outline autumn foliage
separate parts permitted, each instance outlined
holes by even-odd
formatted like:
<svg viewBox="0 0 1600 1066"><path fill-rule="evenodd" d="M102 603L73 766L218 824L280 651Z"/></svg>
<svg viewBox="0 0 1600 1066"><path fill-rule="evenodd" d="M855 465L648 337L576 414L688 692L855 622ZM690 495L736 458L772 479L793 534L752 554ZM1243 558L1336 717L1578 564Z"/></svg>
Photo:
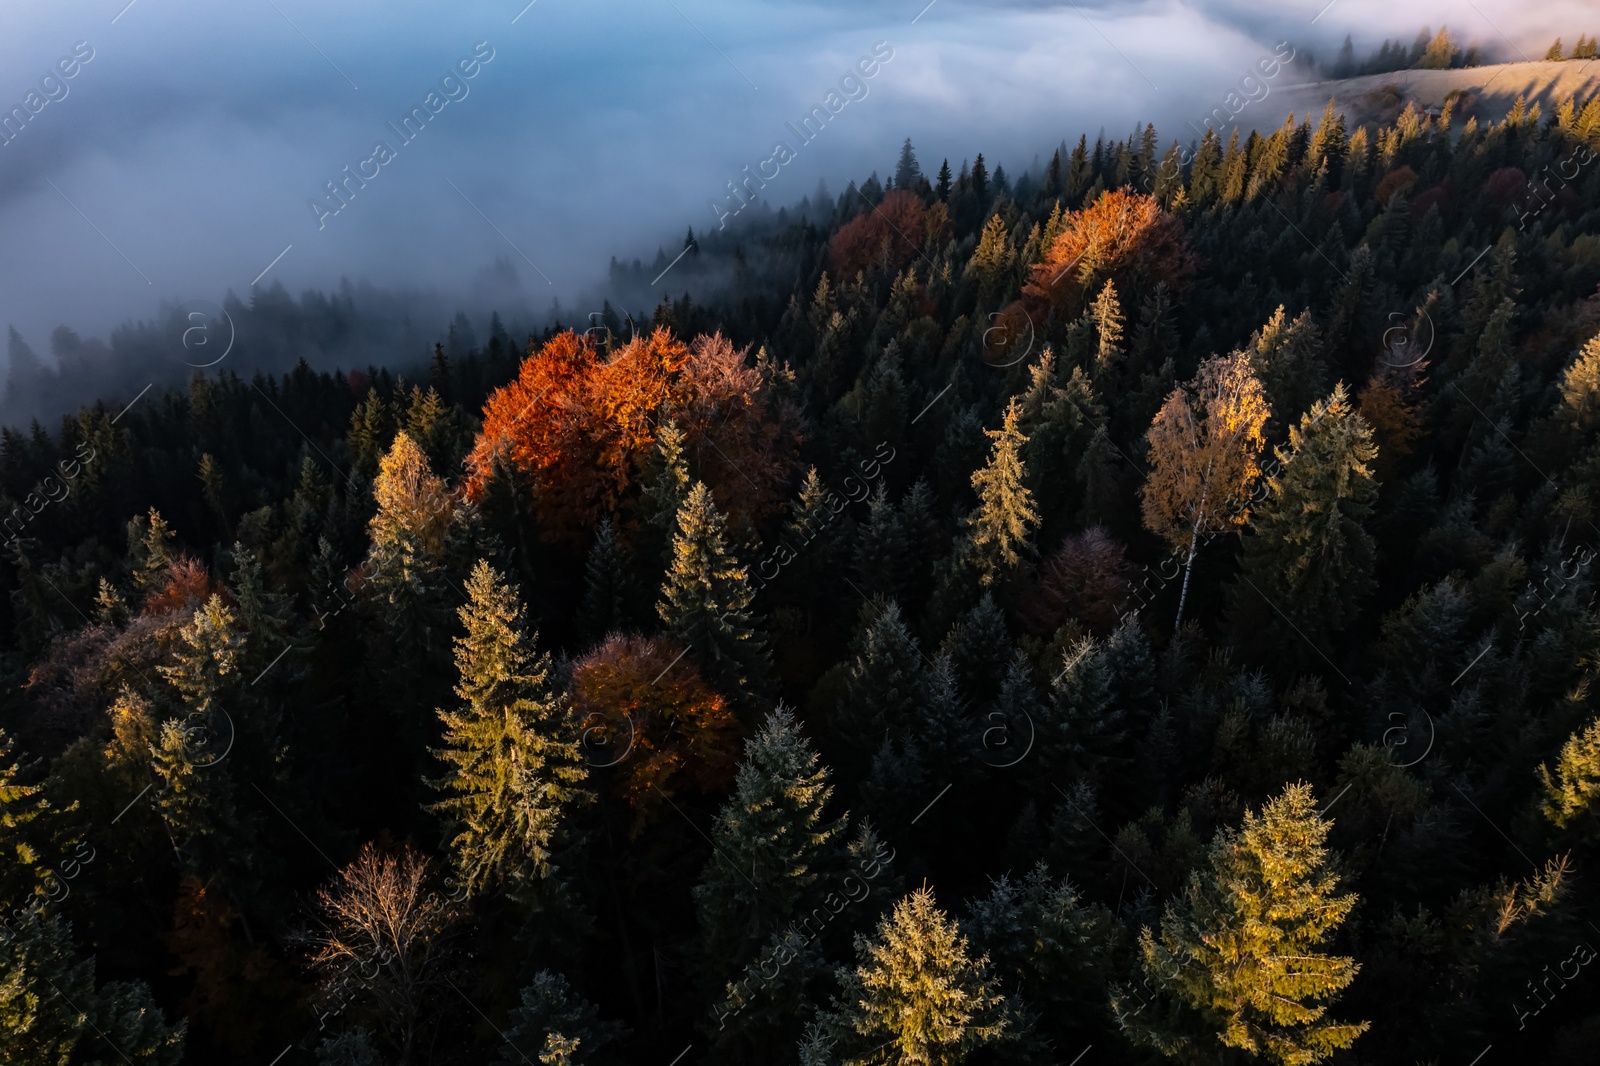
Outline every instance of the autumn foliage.
<svg viewBox="0 0 1600 1066"><path fill-rule="evenodd" d="M705 684L691 659L682 655L682 648L665 639L613 634L574 666L571 685L572 711L583 721L585 750L596 767L613 764L620 776L620 791L635 812L634 832L644 827L685 780L702 793L725 787L732 779L739 750L740 725L723 697Z"/></svg>
<svg viewBox="0 0 1600 1066"><path fill-rule="evenodd" d="M1195 257L1188 247L1184 223L1163 209L1154 196L1131 192L1125 188L1103 194L1090 205L1064 216L1061 230L1023 289L1027 301L1075 313L1088 295L1100 291L1107 279L1113 280L1120 292L1136 292L1161 280L1177 288L1195 268Z"/></svg>
<svg viewBox="0 0 1600 1066"><path fill-rule="evenodd" d="M1107 633L1117 627L1119 606L1128 597L1128 584L1136 570L1127 560L1124 546L1101 527L1096 526L1067 537L1040 569L1040 575L1021 611L1024 621L1033 632L1048 635L1069 619L1077 619L1096 632Z"/></svg>
<svg viewBox="0 0 1600 1066"><path fill-rule="evenodd" d="M523 361L517 379L492 394L484 406L483 428L466 460L468 498L479 499L500 467L532 486L546 536L585 541L600 516L612 510L637 481L661 423L672 419L684 434L691 468L724 501L737 523L749 523L779 505L793 423L785 411L773 410L758 373L720 332L685 344L660 327L613 352L609 358L585 336L569 331L553 338Z"/></svg>
<svg viewBox="0 0 1600 1066"><path fill-rule="evenodd" d="M905 266L918 252L927 227L928 214L920 197L907 189L890 191L879 204L843 225L831 238L828 249L830 266L839 275L847 278L877 262L885 244L888 244L890 264L896 271Z"/></svg>

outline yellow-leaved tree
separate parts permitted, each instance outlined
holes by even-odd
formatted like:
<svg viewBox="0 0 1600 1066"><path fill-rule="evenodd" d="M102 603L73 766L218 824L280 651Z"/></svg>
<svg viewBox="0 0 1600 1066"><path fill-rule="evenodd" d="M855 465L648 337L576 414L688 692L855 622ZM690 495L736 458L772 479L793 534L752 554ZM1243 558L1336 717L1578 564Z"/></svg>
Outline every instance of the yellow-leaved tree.
<svg viewBox="0 0 1600 1066"><path fill-rule="evenodd" d="M1271 413L1248 353L1237 351L1227 356L1213 356L1202 363L1193 381L1172 391L1148 430L1151 470L1141 492L1144 523L1149 530L1168 541L1176 552L1185 552L1184 576L1175 626L1181 625L1193 560L1202 534L1242 525L1248 520L1250 494L1261 473L1258 459L1264 446L1263 429Z"/></svg>

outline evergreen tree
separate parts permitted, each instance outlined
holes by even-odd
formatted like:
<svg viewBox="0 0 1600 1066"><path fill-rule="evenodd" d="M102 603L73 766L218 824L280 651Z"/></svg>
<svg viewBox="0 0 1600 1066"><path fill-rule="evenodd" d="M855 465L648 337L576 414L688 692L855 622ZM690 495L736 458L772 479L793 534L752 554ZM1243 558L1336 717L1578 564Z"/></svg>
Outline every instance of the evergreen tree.
<svg viewBox="0 0 1600 1066"><path fill-rule="evenodd" d="M908 137L903 143L894 176L894 187L901 189L911 189L922 176L911 141Z"/></svg>
<svg viewBox="0 0 1600 1066"><path fill-rule="evenodd" d="M460 884L475 895L503 883L514 893L526 892L554 874L553 861L570 810L589 799L575 722L551 684L549 656L534 651L535 638L524 629L524 606L502 575L480 560L467 583L469 601L457 611L466 632L455 639L455 657L460 679L454 691L462 702L460 710L438 712L445 727L443 746L432 753L453 768L451 774L429 784L446 796L428 809L445 816L452 863Z"/></svg>
<svg viewBox="0 0 1600 1066"><path fill-rule="evenodd" d="M792 712L780 704L746 745L732 795L711 828L714 852L693 892L711 974L727 973L749 961L764 942L803 910L838 849L845 823L824 818L824 809L832 793L828 771L801 732Z"/></svg>
<svg viewBox="0 0 1600 1066"><path fill-rule="evenodd" d="M994 985L987 956L972 958L966 938L947 914L938 908L931 890L924 888L897 901L892 913L881 920L876 937L856 937L858 964L854 971L839 971L842 988L837 1010L822 1019L823 1029L846 1047L842 1062L851 1066L894 1062L924 1066L953 1066L966 1061L975 1050L999 1042L1013 1025L1010 1005Z"/></svg>
<svg viewBox="0 0 1600 1066"><path fill-rule="evenodd" d="M1543 793L1540 809L1547 820L1559 830L1582 824L1591 834L1596 827L1600 804L1600 719L1596 719L1570 737L1563 745L1553 775L1545 764L1541 764L1538 771Z"/></svg>
<svg viewBox="0 0 1600 1066"><path fill-rule="evenodd" d="M601 521L588 554L585 567L585 590L578 617L580 629L590 640L597 641L625 626L631 614L632 589L628 580L628 571L609 517Z"/></svg>
<svg viewBox="0 0 1600 1066"><path fill-rule="evenodd" d="M967 519L969 551L983 586L992 585L1014 572L1020 563L1034 554L1032 535L1040 520L1026 482L1026 472L1022 457L1027 438L1018 427L1020 412L1015 398L1008 404L1001 430L984 431L993 443L988 465L972 474L972 485L979 498L979 506Z"/></svg>
<svg viewBox="0 0 1600 1066"><path fill-rule="evenodd" d="M1097 345L1093 365L1093 376L1097 382L1106 382L1117 369L1123 357L1124 320L1114 281L1108 280L1091 306L1090 317L1094 324Z"/></svg>
<svg viewBox="0 0 1600 1066"><path fill-rule="evenodd" d="M1316 951L1346 919L1358 900L1354 894L1335 895L1339 878L1328 870L1324 841L1331 825L1319 817L1310 786L1297 783L1266 804L1259 814L1247 810L1242 829L1223 828L1213 840L1206 867L1193 872L1182 898L1167 904L1158 937L1145 927L1140 938L1141 967L1147 984L1159 993L1159 1008L1144 1016L1126 987L1112 997L1122 1030L1136 1043L1154 1047L1166 1056L1197 1064L1214 1062L1219 1043L1285 1065L1318 1062L1351 1045L1370 1023L1347 1024L1326 1018L1326 1003L1351 983L1360 968L1352 959Z"/></svg>
<svg viewBox="0 0 1600 1066"><path fill-rule="evenodd" d="M860 769L866 755L877 750L886 733L903 731L915 720L919 699L919 676L925 667L915 638L905 626L898 605L891 601L881 607L870 603L863 606L863 626L854 643L854 658L846 676L843 698L836 709L831 730L841 751Z"/></svg>
<svg viewBox="0 0 1600 1066"><path fill-rule="evenodd" d="M616 1022L598 1020L598 1009L574 990L563 975L541 969L519 993L520 1004L510 1012L510 1024L504 1034L504 1042L495 1061L498 1066L525 1066L533 1055L542 1066L610 1066L621 1061L612 1047L627 1035L624 1027Z"/></svg>
<svg viewBox="0 0 1600 1066"><path fill-rule="evenodd" d="M1011 276L1015 255L1010 245L1006 224L999 214L990 217L984 227L976 248L966 270L967 275L976 286L981 304L987 306L1002 294L1002 287Z"/></svg>
<svg viewBox="0 0 1600 1066"><path fill-rule="evenodd" d="M1298 632L1320 648L1324 641L1353 623L1363 597L1372 590L1376 543L1364 526L1375 505L1378 491L1370 466L1377 453L1370 427L1352 407L1342 382L1329 397L1317 403L1290 431L1289 450L1277 449L1281 472L1267 479L1268 497L1252 516L1252 535L1245 538L1243 572L1236 603L1263 600L1285 614ZM1265 621L1265 611L1247 611L1247 617Z"/></svg>
<svg viewBox="0 0 1600 1066"><path fill-rule="evenodd" d="M746 568L739 563L726 543L725 522L704 482L696 482L678 511L671 560L657 609L669 636L696 651L702 669L731 696L747 696L763 690L766 684L767 654L749 609L753 596Z"/></svg>

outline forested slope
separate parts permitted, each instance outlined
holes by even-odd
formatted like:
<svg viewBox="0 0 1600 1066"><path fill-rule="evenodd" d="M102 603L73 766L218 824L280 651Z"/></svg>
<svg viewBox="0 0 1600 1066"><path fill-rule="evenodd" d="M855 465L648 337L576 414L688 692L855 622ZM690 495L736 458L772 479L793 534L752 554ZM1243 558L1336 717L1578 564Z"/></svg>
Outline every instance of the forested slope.
<svg viewBox="0 0 1600 1066"><path fill-rule="evenodd" d="M1207 135L1190 159L1156 134L1072 147L1015 181L982 163L924 174L908 141L890 179L693 243L663 301L647 323L610 312L512 349L500 331L407 381L386 370L238 377L227 369L0 439L6 534L0 826L0 1062L1065 1063L1087 1061L1471 1062L1482 1053L1581 1062L1600 1034L1592 992L1600 753L1592 563L1600 529L1600 98L1483 121L1407 109L1385 127L1293 119L1267 135Z"/></svg>

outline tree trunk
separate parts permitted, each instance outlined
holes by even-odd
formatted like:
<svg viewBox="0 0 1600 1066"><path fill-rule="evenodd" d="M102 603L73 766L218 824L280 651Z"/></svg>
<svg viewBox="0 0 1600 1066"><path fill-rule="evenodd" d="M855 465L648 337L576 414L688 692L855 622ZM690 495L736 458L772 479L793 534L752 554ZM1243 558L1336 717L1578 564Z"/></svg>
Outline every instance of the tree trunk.
<svg viewBox="0 0 1600 1066"><path fill-rule="evenodd" d="M1199 523L1194 526L1191 538L1191 542L1185 563L1183 583L1181 587L1180 598L1174 628L1175 636L1180 629L1188 590L1193 560L1197 550L1198 543Z"/></svg>

